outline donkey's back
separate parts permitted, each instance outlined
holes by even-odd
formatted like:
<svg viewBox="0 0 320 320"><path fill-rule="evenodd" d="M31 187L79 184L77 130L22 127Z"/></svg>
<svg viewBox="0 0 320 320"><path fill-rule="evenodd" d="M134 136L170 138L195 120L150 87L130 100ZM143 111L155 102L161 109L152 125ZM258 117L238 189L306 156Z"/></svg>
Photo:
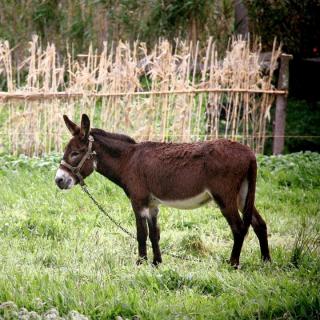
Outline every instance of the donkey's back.
<svg viewBox="0 0 320 320"><path fill-rule="evenodd" d="M131 174L130 179L139 180L142 185L151 193L153 197L162 201L161 203L169 205L170 200L179 200L188 199L196 197L198 204L202 204L208 201L207 195L218 202L220 206L223 199L228 198L236 200L241 189L242 191L241 195L243 199L247 195L249 179L255 188L256 166L256 161L254 153L245 145L227 140L217 140L208 142L176 144L147 142L135 145L136 150L129 163ZM196 206L191 204L190 209Z"/></svg>

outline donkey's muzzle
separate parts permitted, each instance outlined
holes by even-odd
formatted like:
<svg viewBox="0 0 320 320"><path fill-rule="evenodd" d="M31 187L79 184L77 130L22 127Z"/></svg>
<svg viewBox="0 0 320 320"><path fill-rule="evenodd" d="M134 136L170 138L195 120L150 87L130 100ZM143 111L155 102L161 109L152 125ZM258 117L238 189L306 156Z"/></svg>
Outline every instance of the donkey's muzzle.
<svg viewBox="0 0 320 320"><path fill-rule="evenodd" d="M55 181L56 185L61 189L64 189L65 187L64 179L60 177L58 178L56 178Z"/></svg>
<svg viewBox="0 0 320 320"><path fill-rule="evenodd" d="M72 184L72 182L70 178L68 179L69 178L56 177L55 180L56 185L61 189L69 189L71 184Z"/></svg>

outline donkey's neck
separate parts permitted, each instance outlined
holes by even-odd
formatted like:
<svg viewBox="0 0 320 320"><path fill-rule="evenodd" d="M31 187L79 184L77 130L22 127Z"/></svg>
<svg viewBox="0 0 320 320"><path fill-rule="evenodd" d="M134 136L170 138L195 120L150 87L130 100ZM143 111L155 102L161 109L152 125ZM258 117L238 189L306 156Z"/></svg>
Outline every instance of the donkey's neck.
<svg viewBox="0 0 320 320"><path fill-rule="evenodd" d="M133 146L132 144L124 141L121 141L104 137L98 136L94 137L95 141L96 161L96 171L109 179L121 187L126 191L126 187L123 182L122 174L123 170L122 170L125 165L130 157L130 151Z"/></svg>

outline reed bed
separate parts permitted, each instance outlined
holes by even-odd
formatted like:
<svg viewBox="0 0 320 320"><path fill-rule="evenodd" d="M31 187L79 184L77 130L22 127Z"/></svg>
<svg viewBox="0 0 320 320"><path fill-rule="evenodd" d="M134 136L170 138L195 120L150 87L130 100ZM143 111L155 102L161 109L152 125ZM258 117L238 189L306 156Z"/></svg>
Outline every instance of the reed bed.
<svg viewBox="0 0 320 320"><path fill-rule="evenodd" d="M267 71L263 69L260 57L261 47L259 43L251 43L240 38L231 39L224 57L219 57L213 39L209 38L205 46L178 40L173 44L161 39L152 50L148 50L145 44L136 42L132 45L120 41L116 43L104 43L102 51L98 52L90 46L86 54L75 57L70 53L64 58L59 55L53 43L42 48L38 39L35 35L29 45L28 56L24 61L16 66L12 61L12 50L6 41L0 42L0 78L5 82L6 92L0 92L0 126L1 146L13 154L39 155L53 151L61 152L65 141L68 136L61 115L66 114L77 121L82 113L86 112L91 118L94 126L103 128L107 131L125 133L130 135L139 141L146 140L184 142L213 139L223 137L240 141L251 146L258 153L262 153L264 149L266 125L270 117L270 111L276 92L272 84L273 76L281 50L275 43L268 65Z"/></svg>

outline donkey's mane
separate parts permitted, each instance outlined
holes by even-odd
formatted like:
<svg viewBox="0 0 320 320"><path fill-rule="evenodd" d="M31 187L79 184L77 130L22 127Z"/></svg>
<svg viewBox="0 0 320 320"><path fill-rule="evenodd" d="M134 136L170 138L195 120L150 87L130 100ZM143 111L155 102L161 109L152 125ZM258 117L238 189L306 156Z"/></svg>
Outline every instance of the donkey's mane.
<svg viewBox="0 0 320 320"><path fill-rule="evenodd" d="M98 136L98 137L111 139L129 143L132 144L136 144L135 140L128 136L127 135L114 133L107 132L101 129L96 128L92 128L94 129L91 129L91 134L95 135L93 136Z"/></svg>
<svg viewBox="0 0 320 320"><path fill-rule="evenodd" d="M95 128L91 130L91 133L95 140L97 140L101 145L104 150L105 150L114 157L119 157L123 152L127 150L128 144L131 146L132 145L136 144L136 143L133 139L128 136L122 134L110 133L100 129Z"/></svg>

